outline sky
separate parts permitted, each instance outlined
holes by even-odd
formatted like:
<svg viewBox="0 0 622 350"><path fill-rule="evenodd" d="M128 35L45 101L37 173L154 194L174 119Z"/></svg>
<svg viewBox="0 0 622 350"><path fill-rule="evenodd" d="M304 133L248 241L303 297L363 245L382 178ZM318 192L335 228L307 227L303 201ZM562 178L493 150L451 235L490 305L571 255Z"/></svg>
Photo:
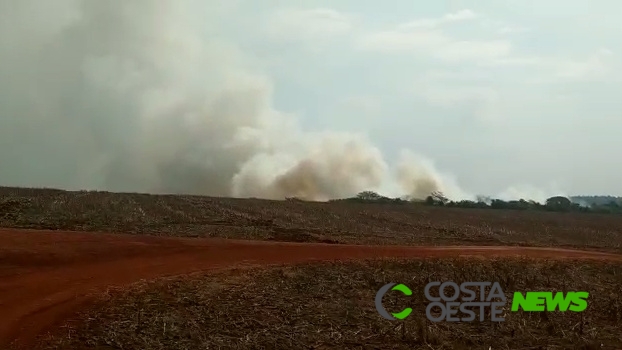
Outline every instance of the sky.
<svg viewBox="0 0 622 350"><path fill-rule="evenodd" d="M139 0L96 5L87 0L60 0L52 4L39 0L0 0L0 60L4 63L0 75L0 161L0 182L7 185L173 192L270 197L316 193L318 198L347 195L367 187L393 194L428 190L421 179L431 177L436 187L459 196L485 194L499 197L540 199L555 195L622 195L619 179L622 167L616 152L621 147L622 114L622 62L620 54L622 3L609 0L531 1L498 0L418 2L395 0L389 2L341 0L323 1L161 1ZM232 150L221 145L240 138L248 129L262 130L253 142ZM194 127L179 127L179 111L203 115ZM388 168L397 168L397 180L388 180ZM201 97L221 95L230 90L229 100ZM412 159L408 169L399 168L406 161ZM176 100L175 109L165 103Z"/></svg>
<svg viewBox="0 0 622 350"><path fill-rule="evenodd" d="M614 152L621 146L622 114L620 55L618 42L622 42L621 2L601 1L450 1L416 2L399 0L390 2L366 1L313 1L302 7L292 7L290 2L266 1L259 7L244 10L260 30L255 38L239 35L245 48L260 56L275 82L275 103L280 109L302 113L309 128L335 128L364 131L370 135L387 155L402 147L414 149L433 159L438 167L455 175L462 186L483 193L497 193L513 186L572 193L622 194L619 178L622 166Z"/></svg>

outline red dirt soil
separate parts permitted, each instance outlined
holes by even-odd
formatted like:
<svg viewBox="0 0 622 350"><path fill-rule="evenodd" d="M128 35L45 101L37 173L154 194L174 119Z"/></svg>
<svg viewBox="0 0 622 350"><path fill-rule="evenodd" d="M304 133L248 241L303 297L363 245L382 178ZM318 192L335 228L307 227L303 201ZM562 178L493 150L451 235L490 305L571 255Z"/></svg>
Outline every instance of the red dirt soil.
<svg viewBox="0 0 622 350"><path fill-rule="evenodd" d="M0 349L11 345L16 348L32 346L36 336L59 326L87 306L97 293L105 292L107 288L124 286L141 280L249 265L291 264L322 260L343 260L392 257L406 258L473 256L497 257L506 256L523 256L537 258L593 259L622 261L622 255L597 252L549 248L507 247L414 247L341 245L248 241L217 239L188 239L94 233L0 229Z"/></svg>

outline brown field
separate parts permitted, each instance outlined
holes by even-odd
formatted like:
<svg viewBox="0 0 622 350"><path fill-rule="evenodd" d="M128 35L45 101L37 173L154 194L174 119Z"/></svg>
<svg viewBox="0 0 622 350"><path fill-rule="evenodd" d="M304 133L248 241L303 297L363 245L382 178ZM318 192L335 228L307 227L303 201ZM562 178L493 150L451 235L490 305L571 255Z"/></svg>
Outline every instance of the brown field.
<svg viewBox="0 0 622 350"><path fill-rule="evenodd" d="M275 242L210 238L205 239L161 237L142 235L97 234L73 232L0 229L0 304L2 312L0 319L0 348L11 343L23 349L32 350L34 336L54 329L82 309L88 308L94 296L111 288L122 288L136 282L167 276L176 276L204 272L229 271L233 268L265 267L277 264L299 264L321 261L352 261L356 259L398 258L422 259L429 258L482 257L527 257L543 259L580 259L584 261L604 261L622 263L622 255L592 251L580 251L555 248L470 246L436 247L396 246L377 246L307 243Z"/></svg>
<svg viewBox="0 0 622 350"><path fill-rule="evenodd" d="M125 194L102 192L69 192L57 190L12 188L0 187L0 227L64 230L118 232L164 236L193 237L216 237L241 239L359 244L440 245L513 245L593 248L622 251L622 215L583 213L563 213L524 211L427 207L419 204L385 204L342 202L327 203L292 201L277 201L169 195Z"/></svg>
<svg viewBox="0 0 622 350"><path fill-rule="evenodd" d="M84 346L95 349L284 349L470 349L622 349L622 263L587 263L526 260L432 259L421 261L372 261L353 263L322 263L257 271L243 270L191 279L174 279L139 285L123 294L105 298L97 308L83 315L77 326L69 324L63 329L63 336L46 340L46 349L80 349ZM430 277L434 280L473 281L500 281L509 300L513 291L539 290L590 291L588 308L585 312L509 313L510 301L505 308L505 322L435 323L426 320L423 289ZM378 316L373 304L375 292L388 281L403 282L414 291L412 299L401 296L386 297L385 308L397 310L412 306L414 311L404 322L384 320Z"/></svg>
<svg viewBox="0 0 622 350"><path fill-rule="evenodd" d="M453 349L621 349L622 297L622 216L597 214L513 211L427 207L419 204L325 203L96 192L0 188L0 228L0 247L0 348L14 340L25 349L33 349L35 336L51 332L38 347L64 349L291 349L392 348ZM586 313L512 314L506 323L432 324L421 317L421 302L415 306L417 316L396 324L380 318L373 308L373 293L386 282L404 282L417 291L431 277L440 280L499 280L507 293L519 289L587 290L593 293ZM352 262L352 259L407 258L416 260ZM134 283L163 277L174 278L130 287ZM101 292L106 296L94 310L91 305ZM581 248L588 251L563 250L559 247ZM78 320L75 313L80 310L87 312ZM273 264L291 265L267 270ZM546 248L520 248L516 246L550 247Z"/></svg>

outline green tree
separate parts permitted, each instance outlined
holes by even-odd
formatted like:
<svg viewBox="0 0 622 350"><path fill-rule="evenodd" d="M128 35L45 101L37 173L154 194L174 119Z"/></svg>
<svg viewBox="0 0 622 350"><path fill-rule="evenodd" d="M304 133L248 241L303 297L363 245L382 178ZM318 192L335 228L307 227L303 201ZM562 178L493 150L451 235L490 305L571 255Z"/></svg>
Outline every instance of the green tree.
<svg viewBox="0 0 622 350"><path fill-rule="evenodd" d="M546 204L547 208L558 211L568 211L572 208L572 203L570 199L566 197L562 196L553 196L555 197L551 197L546 200Z"/></svg>
<svg viewBox="0 0 622 350"><path fill-rule="evenodd" d="M449 201L449 199L440 191L435 191L430 195L433 197L434 201L440 204L440 205L444 205L448 203Z"/></svg>
<svg viewBox="0 0 622 350"><path fill-rule="evenodd" d="M383 197L377 193L373 191L364 191L359 193L358 193L356 197L361 200L368 201L376 201L381 199Z"/></svg>

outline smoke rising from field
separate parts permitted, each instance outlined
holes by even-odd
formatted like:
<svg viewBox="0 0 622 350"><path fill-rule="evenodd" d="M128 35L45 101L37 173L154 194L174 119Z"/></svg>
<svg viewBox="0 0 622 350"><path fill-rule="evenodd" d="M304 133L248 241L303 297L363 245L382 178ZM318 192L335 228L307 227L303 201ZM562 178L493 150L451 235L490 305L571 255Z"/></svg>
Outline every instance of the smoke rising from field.
<svg viewBox="0 0 622 350"><path fill-rule="evenodd" d="M216 22L223 5L215 1L210 5L190 0L91 1L87 0L0 0L0 181L7 185L17 185L164 193L185 193L224 196L251 196L277 199L291 196L319 200L352 195L360 191L393 188L396 193L424 197L434 190L441 190L450 196L463 196L464 192L452 180L441 175L429 162L406 152L395 167L388 166L381 152L362 135L330 132L311 133L301 130L295 116L283 114L272 107L272 87L269 78L260 74L235 46L221 39ZM197 15L191 8L198 3L210 9Z"/></svg>

